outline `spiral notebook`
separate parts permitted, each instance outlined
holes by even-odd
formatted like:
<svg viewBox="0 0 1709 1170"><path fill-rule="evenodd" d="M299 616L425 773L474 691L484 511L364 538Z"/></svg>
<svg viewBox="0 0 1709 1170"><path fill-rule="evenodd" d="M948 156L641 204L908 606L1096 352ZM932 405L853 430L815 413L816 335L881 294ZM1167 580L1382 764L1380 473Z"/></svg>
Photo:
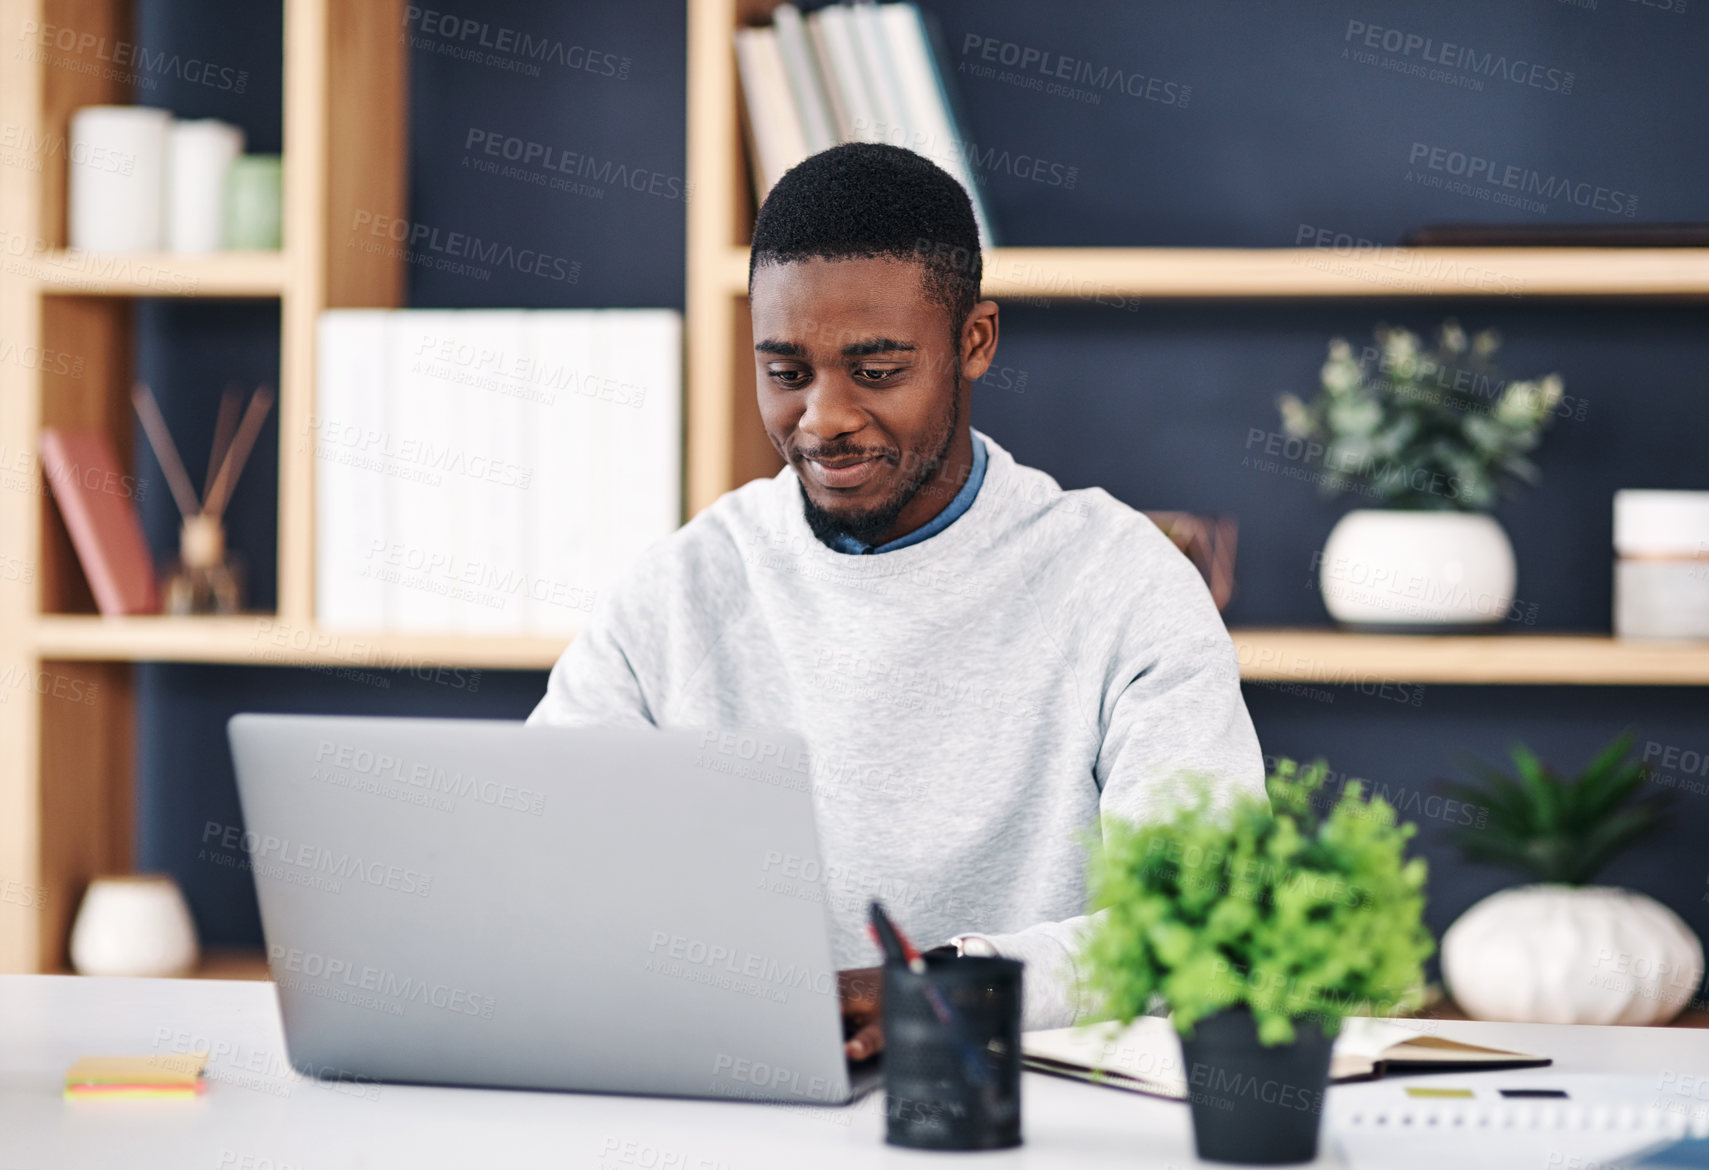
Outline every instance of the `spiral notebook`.
<svg viewBox="0 0 1709 1170"><path fill-rule="evenodd" d="M1023 1067L1036 1071L1137 1093L1186 1101L1189 1089L1177 1035L1169 1019L1147 1016L1124 1028L1117 1022L1023 1033ZM1481 1071L1548 1066L1548 1057L1465 1044L1429 1034L1433 1021L1392 1021L1357 1017L1346 1020L1334 1046L1330 1079L1335 1083L1374 1080L1390 1074Z"/></svg>

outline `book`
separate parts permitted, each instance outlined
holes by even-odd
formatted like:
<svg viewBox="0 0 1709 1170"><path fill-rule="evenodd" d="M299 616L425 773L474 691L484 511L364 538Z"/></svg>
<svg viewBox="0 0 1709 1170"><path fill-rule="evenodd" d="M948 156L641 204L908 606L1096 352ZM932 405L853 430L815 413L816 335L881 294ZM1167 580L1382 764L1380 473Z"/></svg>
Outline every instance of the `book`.
<svg viewBox="0 0 1709 1170"><path fill-rule="evenodd" d="M43 468L100 613L108 616L158 613L160 608L154 565L135 503L139 482L126 473L106 432L90 428L47 428L38 436Z"/></svg>
<svg viewBox="0 0 1709 1170"><path fill-rule="evenodd" d="M317 324L316 410L303 441L311 445L314 461L316 544L315 567L317 623L326 630L371 631L383 628L386 614L386 586L380 576L364 570L374 549L383 548L388 532L388 496L384 477L388 430L389 330L392 315L388 310L344 309L322 312Z"/></svg>
<svg viewBox="0 0 1709 1170"><path fill-rule="evenodd" d="M855 61L860 69L875 121L867 138L921 152L910 140L913 127L903 101L901 82L896 72L892 46L888 44L878 5L873 3L856 3L844 8L844 17L850 38L856 49Z"/></svg>
<svg viewBox="0 0 1709 1170"><path fill-rule="evenodd" d="M874 102L867 90L865 72L860 63L860 47L855 38L847 5L830 5L811 12L806 18L809 29L815 31L819 62L828 87L838 94L837 104L841 112L840 136L842 142L878 141L877 124L879 120Z"/></svg>
<svg viewBox="0 0 1709 1170"><path fill-rule="evenodd" d="M585 571L597 555L593 531L599 505L592 497L594 461L599 457L601 423L605 420L594 356L595 311L535 311L527 334L528 360L542 398L534 413L529 460L535 471L531 487L525 562L527 628L534 632L571 635L579 629L587 614L586 597L595 588Z"/></svg>
<svg viewBox="0 0 1709 1170"><path fill-rule="evenodd" d="M784 3L773 10L773 21L792 96L801 121L807 153L816 153L837 144L838 133L825 90L817 58L811 45L803 18L794 4Z"/></svg>
<svg viewBox="0 0 1709 1170"><path fill-rule="evenodd" d="M1022 1036L1023 1066L1032 1070L1140 1094L1184 1101L1188 1095L1188 1071L1183 1068L1178 1036L1171 1021L1163 1017L1144 1016L1125 1028L1113 1021L1085 1026L1027 1032ZM1394 1021L1356 1017L1346 1020L1333 1050L1330 1073L1332 1084L1369 1080L1400 1073L1479 1071L1548 1066L1551 1058L1472 1045L1425 1034L1428 1021Z"/></svg>
<svg viewBox="0 0 1709 1170"><path fill-rule="evenodd" d="M608 310L609 327L602 332L602 364L619 377L610 405L607 448L622 465L606 467L603 481L612 487L604 545L609 550L601 573L589 583L596 592L607 591L650 545L677 529L682 520L681 432L682 428L682 317L673 309Z"/></svg>
<svg viewBox="0 0 1709 1170"><path fill-rule="evenodd" d="M461 310L455 333L459 352L466 355L468 380L457 387L450 424L456 442L432 470L438 481L453 546L448 562L452 628L458 631L517 634L524 631L525 614L520 583L529 509L533 506L532 466L534 461L528 438L534 414L506 383L501 372L512 367L523 352L527 313L515 310Z"/></svg>
<svg viewBox="0 0 1709 1170"><path fill-rule="evenodd" d="M910 3L889 3L873 6L884 32L889 53L893 57L911 133L906 145L929 158L958 179L968 193L979 231L982 249L991 247L994 241L983 196L972 165L958 113L954 110L925 17L917 5Z"/></svg>
<svg viewBox="0 0 1709 1170"><path fill-rule="evenodd" d="M839 82L837 60L825 33L822 21L810 16L802 20L807 42L820 79L833 131L833 144L858 140L854 123L855 113Z"/></svg>
<svg viewBox="0 0 1709 1170"><path fill-rule="evenodd" d="M386 628L414 632L444 632L456 628L458 605L453 596L454 558L467 547L468 534L456 528L455 486L447 486L442 471L444 462L463 447L458 428L465 420L459 401L467 393L474 359L463 338L464 314L457 310L412 310L393 314L389 346L392 374L387 384L387 431L382 463L388 531L380 549L364 558L363 570L382 579L385 588Z"/></svg>
<svg viewBox="0 0 1709 1170"><path fill-rule="evenodd" d="M750 131L757 197L761 202L782 174L806 157L807 149L801 123L790 94L786 71L774 28L748 28L736 32L736 52Z"/></svg>

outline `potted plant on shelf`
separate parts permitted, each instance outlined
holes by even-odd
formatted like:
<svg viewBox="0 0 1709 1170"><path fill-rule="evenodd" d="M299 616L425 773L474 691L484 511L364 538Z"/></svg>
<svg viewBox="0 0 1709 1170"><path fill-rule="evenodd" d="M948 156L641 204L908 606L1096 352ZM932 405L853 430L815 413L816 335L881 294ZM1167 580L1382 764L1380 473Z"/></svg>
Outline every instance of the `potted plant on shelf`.
<svg viewBox="0 0 1709 1170"><path fill-rule="evenodd" d="M1471 906L1443 935L1442 976L1455 1003L1472 1018L1526 1022L1648 1025L1668 1022L1689 1001L1703 976L1704 956L1700 942L1677 914L1643 893L1589 883L1615 856L1665 826L1665 799L1641 795L1647 776L1642 762L1627 759L1634 743L1628 734L1614 739L1574 780L1560 776L1520 743L1512 749L1515 776L1479 764L1482 785L1449 784L1449 794L1488 811L1478 821L1459 828L1457 839L1468 858L1519 869L1536 883L1500 891Z"/></svg>
<svg viewBox="0 0 1709 1170"><path fill-rule="evenodd" d="M1350 781L1327 815L1320 815L1326 766L1281 760L1267 782L1270 800L1247 796L1216 810L1205 789L1167 818L1139 824L1108 820L1091 868L1093 923L1081 954L1084 989L1104 1014L1127 1024L1148 1011L1155 996L1169 1007L1182 1044L1198 1156L1217 1161L1275 1164L1315 1158L1332 1043L1344 1016L1403 1013L1422 1002L1423 964L1433 945L1423 923L1425 864L1402 856L1413 825L1397 825L1393 808Z"/></svg>
<svg viewBox="0 0 1709 1170"><path fill-rule="evenodd" d="M1402 328L1376 327L1376 344L1357 355L1341 337L1331 341L1318 395L1308 403L1289 393L1278 399L1285 430L1309 463L1321 460L1320 482L1327 493L1353 493L1372 503L1344 515L1329 535L1319 565L1320 590L1332 619L1358 627L1402 630L1488 627L1506 620L1514 604L1516 569L1512 546L1500 524L1490 514L1504 481L1536 482L1537 470L1528 457L1562 400L1561 376L1506 382L1493 362L1500 338L1490 329L1469 338L1452 318L1443 324L1435 350L1422 350L1417 336Z"/></svg>

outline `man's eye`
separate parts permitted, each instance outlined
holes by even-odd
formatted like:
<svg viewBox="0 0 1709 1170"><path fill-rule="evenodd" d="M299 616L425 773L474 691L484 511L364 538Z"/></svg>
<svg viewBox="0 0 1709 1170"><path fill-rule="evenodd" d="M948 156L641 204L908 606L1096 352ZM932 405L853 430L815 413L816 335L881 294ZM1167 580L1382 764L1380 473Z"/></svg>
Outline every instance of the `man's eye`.
<svg viewBox="0 0 1709 1170"><path fill-rule="evenodd" d="M860 368L855 371L857 378L873 384L883 384L902 372L900 366L890 368Z"/></svg>
<svg viewBox="0 0 1709 1170"><path fill-rule="evenodd" d="M795 369L769 370L769 376L782 385L791 387L804 384L807 378L807 372Z"/></svg>

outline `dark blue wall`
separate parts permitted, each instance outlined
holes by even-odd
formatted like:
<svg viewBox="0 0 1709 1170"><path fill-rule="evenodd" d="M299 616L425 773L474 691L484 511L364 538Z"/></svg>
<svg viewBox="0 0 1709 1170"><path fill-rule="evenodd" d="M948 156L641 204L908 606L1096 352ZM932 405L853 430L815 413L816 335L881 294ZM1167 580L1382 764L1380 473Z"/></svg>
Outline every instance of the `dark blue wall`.
<svg viewBox="0 0 1709 1170"><path fill-rule="evenodd" d="M1416 225L1458 221L1617 223L1709 219L1708 20L1652 1L1355 4L1111 3L1042 7L1031 0L931 0L1001 243L1289 246L1309 227L1392 244ZM1324 500L1298 481L1243 465L1252 431L1274 429L1276 393L1311 390L1330 336L1362 340L1379 320L1430 330L1444 315L1504 331L1506 366L1517 376L1560 370L1585 417L1559 420L1540 451L1544 482L1499 509L1520 556L1520 599L1536 603L1536 628L1606 630L1610 605L1610 492L1621 486L1709 488L1700 446L1709 429L1709 335L1700 306L1478 299L1459 303L1346 301L1006 308L999 363L1027 374L1022 392L985 384L976 400L976 423L1067 486L1101 485L1137 506L1233 513L1242 523L1234 622L1324 625L1310 560L1346 503ZM412 50L412 219L581 262L574 283L497 269L482 279L412 269L414 306L682 305L684 218L681 198L628 191L564 192L474 169L481 134L512 136L681 180L685 172L684 6L680 1L544 6L508 0L481 6L481 19L629 60L622 78L546 66L537 76L458 60L430 41ZM1624 727L1655 743L1709 750L1703 691L1659 688L1288 688L1248 685L1248 701L1268 752L1327 759L1417 805L1421 850L1434 865L1430 922L1436 930L1509 876L1460 862L1446 843L1447 821L1421 802L1472 756L1498 760L1516 737L1568 768ZM299 670L148 666L139 670L143 863L179 874L210 942L256 942L253 897L240 877L195 861L202 824L236 815L220 728L229 711L334 709L522 716L542 687L540 674L490 675L476 697L399 675L386 687ZM253 309L170 306L147 310L141 349L204 414L235 366L252 379L277 362L276 341ZM1681 791L1669 836L1621 860L1606 876L1660 896L1706 935L1709 800ZM257 77L278 58L277 11L241 19L205 0L146 0L151 44L206 38ZM1634 210L1631 218L1555 196L1539 211L1419 183L1418 146L1535 172L1539 182ZM1103 91L1095 104L975 72L987 41L1000 56L1047 53L1149 79L1149 97ZM1363 63L1355 21L1474 53L1447 81L1383 67L1383 58L1421 66L1422 47ZM250 483L259 544L271 546L271 482L258 465ZM148 98L181 111L278 121L273 107L179 106L171 93ZM1535 84L1500 80L1477 70L1499 60L1539 66ZM214 328L250 339L243 352L209 358Z"/></svg>

